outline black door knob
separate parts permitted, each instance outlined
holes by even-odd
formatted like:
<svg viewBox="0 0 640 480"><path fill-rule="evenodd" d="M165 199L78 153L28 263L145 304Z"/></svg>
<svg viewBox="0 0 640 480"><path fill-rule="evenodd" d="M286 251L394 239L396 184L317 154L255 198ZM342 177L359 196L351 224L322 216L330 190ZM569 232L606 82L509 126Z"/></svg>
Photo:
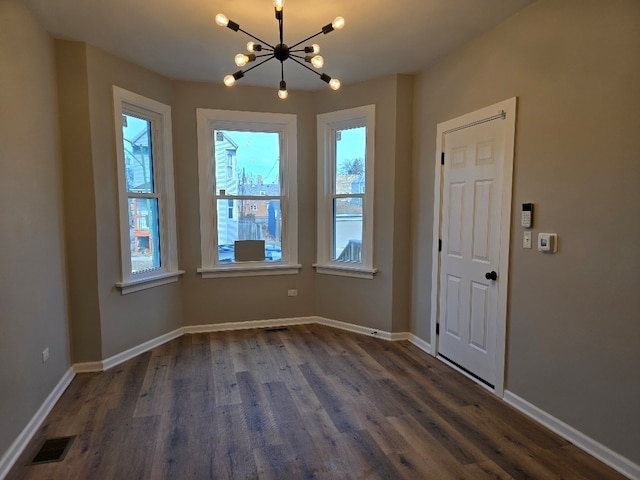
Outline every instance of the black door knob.
<svg viewBox="0 0 640 480"><path fill-rule="evenodd" d="M490 271L492 272L488 272L484 275L487 280L491 280L493 281L497 280L497 273L494 271Z"/></svg>

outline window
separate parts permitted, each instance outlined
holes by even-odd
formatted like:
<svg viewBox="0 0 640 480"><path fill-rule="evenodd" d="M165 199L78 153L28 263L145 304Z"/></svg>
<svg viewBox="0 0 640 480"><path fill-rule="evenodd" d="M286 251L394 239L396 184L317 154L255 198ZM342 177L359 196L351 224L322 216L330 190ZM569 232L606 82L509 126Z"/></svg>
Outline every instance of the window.
<svg viewBox="0 0 640 480"><path fill-rule="evenodd" d="M198 137L201 245L202 266L198 270L204 278L227 276L248 276L297 273L301 267L297 262L297 211L296 116L287 114L256 113L205 109L197 109Z"/></svg>
<svg viewBox="0 0 640 480"><path fill-rule="evenodd" d="M227 177L229 178L233 178L234 176L234 166L236 162L235 155L235 150L227 150Z"/></svg>
<svg viewBox="0 0 640 480"><path fill-rule="evenodd" d="M233 219L234 217L234 201L233 199L229 199L228 202L228 217L229 219Z"/></svg>
<svg viewBox="0 0 640 480"><path fill-rule="evenodd" d="M375 105L318 115L318 192L317 263L313 265L318 273L358 277L371 279L377 270L373 268L373 206Z"/></svg>
<svg viewBox="0 0 640 480"><path fill-rule="evenodd" d="M171 132L171 111L169 106L113 86L120 217L121 271L121 281L116 284L124 294L176 281L178 276L185 272L177 270L177 262L173 176L173 158Z"/></svg>

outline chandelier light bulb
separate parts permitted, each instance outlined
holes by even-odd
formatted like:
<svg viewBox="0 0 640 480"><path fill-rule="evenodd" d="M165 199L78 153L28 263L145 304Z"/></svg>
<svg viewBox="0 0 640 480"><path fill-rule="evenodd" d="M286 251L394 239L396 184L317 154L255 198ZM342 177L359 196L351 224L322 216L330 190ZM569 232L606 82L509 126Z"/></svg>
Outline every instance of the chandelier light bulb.
<svg viewBox="0 0 640 480"><path fill-rule="evenodd" d="M314 67L319 69L323 67L324 63L324 61L323 57L319 55L315 55L311 60L311 63Z"/></svg>
<svg viewBox="0 0 640 480"><path fill-rule="evenodd" d="M236 82L236 80L233 75L229 74L224 77L224 84L228 87L229 87L233 86Z"/></svg>
<svg viewBox="0 0 640 480"><path fill-rule="evenodd" d="M249 60L249 57L244 54L240 53L235 56L235 64L239 67L245 66Z"/></svg>
<svg viewBox="0 0 640 480"><path fill-rule="evenodd" d="M344 27L345 23L345 21L343 17L339 16L337 17L336 17L332 23L333 28L337 30L341 29Z"/></svg>
<svg viewBox="0 0 640 480"><path fill-rule="evenodd" d="M229 21L227 17L223 14L222 13L218 13L215 18L215 20L216 24L220 26L225 27L228 25Z"/></svg>
<svg viewBox="0 0 640 480"><path fill-rule="evenodd" d="M278 97L281 99L285 99L288 97L288 93L286 83L284 80L281 80L279 84Z"/></svg>
<svg viewBox="0 0 640 480"><path fill-rule="evenodd" d="M277 11L282 11L284 6L284 0L274 0L274 2L273 3L276 10Z"/></svg>
<svg viewBox="0 0 640 480"><path fill-rule="evenodd" d="M313 44L313 45L304 47L304 52L307 53L314 54L314 55L319 53L320 51L320 46L317 44Z"/></svg>
<svg viewBox="0 0 640 480"><path fill-rule="evenodd" d="M341 85L340 81L336 78L332 78L329 82L329 85L332 90L337 90L339 89Z"/></svg>

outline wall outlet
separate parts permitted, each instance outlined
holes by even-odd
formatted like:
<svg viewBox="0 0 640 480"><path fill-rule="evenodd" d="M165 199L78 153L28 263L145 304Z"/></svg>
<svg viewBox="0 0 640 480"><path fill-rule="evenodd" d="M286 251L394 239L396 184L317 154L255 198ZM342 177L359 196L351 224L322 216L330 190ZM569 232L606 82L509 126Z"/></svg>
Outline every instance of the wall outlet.
<svg viewBox="0 0 640 480"><path fill-rule="evenodd" d="M47 347L42 353L42 362L45 363L49 358L49 348Z"/></svg>
<svg viewBox="0 0 640 480"><path fill-rule="evenodd" d="M289 297L293 297L297 296L298 293L296 289L289 289L287 293Z"/></svg>
<svg viewBox="0 0 640 480"><path fill-rule="evenodd" d="M523 241L523 248L526 249L531 249L532 247L532 238L531 231L526 231L524 232Z"/></svg>

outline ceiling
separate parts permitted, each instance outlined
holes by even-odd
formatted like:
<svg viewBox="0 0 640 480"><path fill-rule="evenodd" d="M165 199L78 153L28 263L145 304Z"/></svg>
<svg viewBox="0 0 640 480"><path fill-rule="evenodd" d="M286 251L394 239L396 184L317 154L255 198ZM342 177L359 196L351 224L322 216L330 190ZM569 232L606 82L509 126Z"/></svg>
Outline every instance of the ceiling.
<svg viewBox="0 0 640 480"><path fill-rule="evenodd" d="M53 37L83 41L173 79L213 82L222 82L223 76L238 70L233 60L235 54L244 51L248 37L242 33L217 26L213 18L220 12L239 24L241 28L273 45L278 43L278 28L272 0L24 0ZM395 73L414 73L422 71L440 57L454 50L528 5L535 0L286 0L284 11L284 43L292 45L318 32L338 15L345 17L345 28L313 39L321 46L325 64L322 70L330 76L339 78L344 85ZM302 67L289 60L284 63L286 81L290 90L326 88L326 84ZM239 83L277 88L280 77L280 63L273 60L242 77Z"/></svg>

